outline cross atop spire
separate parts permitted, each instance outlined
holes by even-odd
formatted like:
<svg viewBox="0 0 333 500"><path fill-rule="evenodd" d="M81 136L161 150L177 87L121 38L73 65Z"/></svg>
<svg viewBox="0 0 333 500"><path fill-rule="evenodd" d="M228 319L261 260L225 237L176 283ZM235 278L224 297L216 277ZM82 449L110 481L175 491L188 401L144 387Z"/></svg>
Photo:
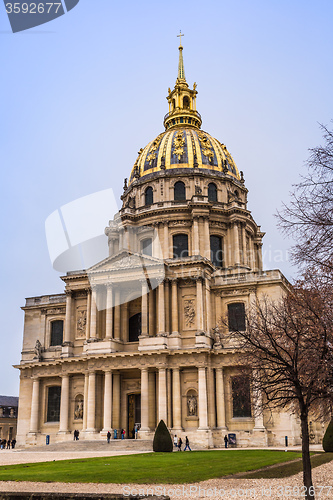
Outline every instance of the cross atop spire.
<svg viewBox="0 0 333 500"><path fill-rule="evenodd" d="M180 31L180 34L176 36L179 37L180 37L180 48L182 46L181 43L181 37L185 35L181 33L181 29Z"/></svg>
<svg viewBox="0 0 333 500"><path fill-rule="evenodd" d="M179 54L178 76L178 80L181 80L186 81L184 68L183 53L182 55L183 48L181 44L181 37L185 35L180 32L180 34L176 36L179 37L180 37Z"/></svg>

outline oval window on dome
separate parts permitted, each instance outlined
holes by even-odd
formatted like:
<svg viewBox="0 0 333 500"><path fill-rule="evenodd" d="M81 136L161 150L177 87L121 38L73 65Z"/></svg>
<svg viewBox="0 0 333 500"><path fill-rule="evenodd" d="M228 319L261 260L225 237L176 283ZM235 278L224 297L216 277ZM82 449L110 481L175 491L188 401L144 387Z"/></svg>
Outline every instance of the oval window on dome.
<svg viewBox="0 0 333 500"><path fill-rule="evenodd" d="M211 202L217 202L217 188L215 184L214 183L210 183L208 186L208 200Z"/></svg>
<svg viewBox="0 0 333 500"><path fill-rule="evenodd" d="M145 206L153 204L153 191L152 187L148 187L145 191Z"/></svg>
<svg viewBox="0 0 333 500"><path fill-rule="evenodd" d="M185 184L181 181L179 181L175 183L174 188L174 200L177 201L185 201L186 199L186 191Z"/></svg>

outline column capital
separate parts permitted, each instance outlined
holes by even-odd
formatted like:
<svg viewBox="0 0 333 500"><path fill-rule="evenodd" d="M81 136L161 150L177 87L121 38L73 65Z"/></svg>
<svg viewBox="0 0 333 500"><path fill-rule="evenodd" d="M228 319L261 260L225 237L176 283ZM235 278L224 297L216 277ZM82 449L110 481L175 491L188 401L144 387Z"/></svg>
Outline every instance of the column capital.
<svg viewBox="0 0 333 500"><path fill-rule="evenodd" d="M72 298L73 296L73 291L71 290L65 290L66 297L68 298Z"/></svg>

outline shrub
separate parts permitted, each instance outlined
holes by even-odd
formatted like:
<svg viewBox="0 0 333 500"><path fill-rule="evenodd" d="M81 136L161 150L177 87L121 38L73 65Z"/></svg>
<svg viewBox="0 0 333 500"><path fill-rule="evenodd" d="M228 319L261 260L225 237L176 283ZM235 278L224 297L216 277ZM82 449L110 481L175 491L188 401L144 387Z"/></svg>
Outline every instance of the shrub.
<svg viewBox="0 0 333 500"><path fill-rule="evenodd" d="M327 428L323 438L323 448L325 452L333 452L333 420L332 418Z"/></svg>
<svg viewBox="0 0 333 500"><path fill-rule="evenodd" d="M162 419L159 423L155 432L153 443L153 451L156 452L172 452L173 450L173 446L172 439L168 430L163 420Z"/></svg>

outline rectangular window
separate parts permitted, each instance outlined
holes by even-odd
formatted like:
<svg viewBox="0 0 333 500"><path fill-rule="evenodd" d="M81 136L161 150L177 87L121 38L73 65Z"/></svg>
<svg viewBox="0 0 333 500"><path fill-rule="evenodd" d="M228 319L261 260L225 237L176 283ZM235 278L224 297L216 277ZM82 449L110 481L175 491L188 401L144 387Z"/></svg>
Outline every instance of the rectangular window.
<svg viewBox="0 0 333 500"><path fill-rule="evenodd" d="M61 320L56 320L51 323L51 340L50 345L53 346L61 346L63 342L63 321Z"/></svg>
<svg viewBox="0 0 333 500"><path fill-rule="evenodd" d="M152 256L152 240L153 239L149 238L142 241L142 252L143 254L148 256Z"/></svg>
<svg viewBox="0 0 333 500"><path fill-rule="evenodd" d="M47 416L47 422L59 422L60 420L60 408L61 390L61 386L52 386L48 388Z"/></svg>
<svg viewBox="0 0 333 500"><path fill-rule="evenodd" d="M233 413L233 418L251 417L251 409L250 386L250 382L249 377L245 376L236 376L232 378L232 391Z"/></svg>
<svg viewBox="0 0 333 500"><path fill-rule="evenodd" d="M211 235L210 238L211 256L211 260L214 265L218 267L223 267L223 255L222 244L222 240L219 236Z"/></svg>
<svg viewBox="0 0 333 500"><path fill-rule="evenodd" d="M228 321L229 331L234 332L241 331L245 331L246 329L245 312L245 308L244 303L233 303L228 305Z"/></svg>

